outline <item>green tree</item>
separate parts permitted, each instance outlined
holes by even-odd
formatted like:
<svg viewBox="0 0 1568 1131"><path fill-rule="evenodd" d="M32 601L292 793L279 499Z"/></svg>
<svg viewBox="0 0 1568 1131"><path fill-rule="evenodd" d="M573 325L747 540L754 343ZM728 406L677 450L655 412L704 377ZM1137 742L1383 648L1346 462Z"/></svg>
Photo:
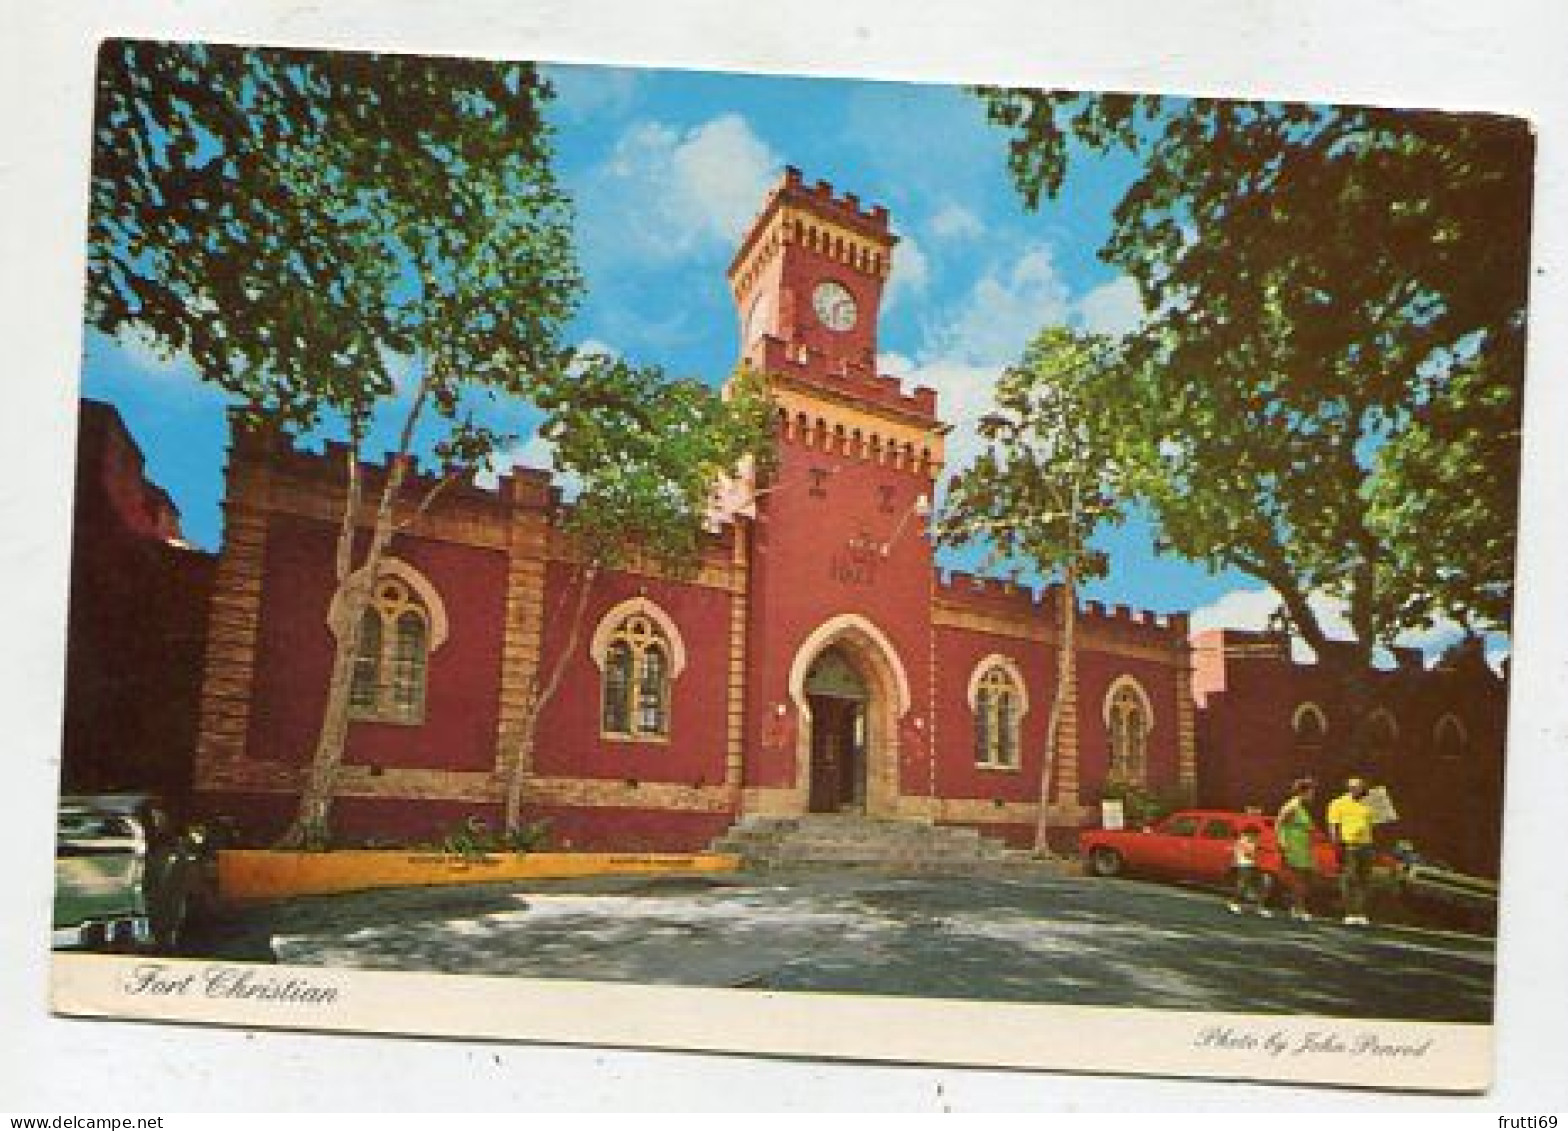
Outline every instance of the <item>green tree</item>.
<svg viewBox="0 0 1568 1131"><path fill-rule="evenodd" d="M403 56L355 55L111 41L99 53L87 308L91 324L108 335L140 332L166 352L186 355L201 377L231 394L252 424L301 435L332 427L346 433L345 492L335 560L335 653L321 727L296 817L283 842L296 846L323 842L347 734L349 696L358 631L390 538L416 520L444 485L484 465L502 439L477 410L505 395L547 400L570 378L558 337L580 289L572 251L569 208L552 175L549 133L540 114L549 89L532 66ZM360 450L378 415L391 415L398 439L387 472L366 496ZM418 442L427 445L445 475L419 499L403 499ZM407 377L397 376L396 357L407 359Z"/></svg>
<svg viewBox="0 0 1568 1131"><path fill-rule="evenodd" d="M700 564L705 528L717 484L743 466L766 478L773 464L773 408L764 380L744 367L733 375L722 396L697 380L667 380L657 368L635 366L608 356L583 358L572 383L552 390L540 400L549 415L540 433L554 444L555 469L577 485L577 495L561 520L571 538L573 570L564 599L565 641L548 669L538 669L527 685L515 749L510 753L504 819L509 840L522 828L523 793L533 761L539 719L558 691L580 639L586 612L596 583L605 572L634 560L674 577L686 576Z"/></svg>
<svg viewBox="0 0 1568 1131"><path fill-rule="evenodd" d="M1029 345L1020 364L1006 370L996 384L996 408L978 426L986 447L950 482L937 528L938 542L951 546L980 540L990 548L989 564L1023 567L1053 583L1058 602L1057 668L1042 765L1035 845L1037 853L1047 850L1052 790L1061 725L1068 694L1076 678L1076 630L1078 586L1107 574L1107 555L1088 544L1097 528L1121 520L1117 457L1109 441L1113 433L1104 419L1103 375L1114 369L1115 346L1105 339L1055 327L1046 329Z"/></svg>
<svg viewBox="0 0 1568 1131"><path fill-rule="evenodd" d="M1168 548L1216 568L1239 568L1278 590L1294 627L1321 657L1329 643L1309 600L1316 594L1343 599L1352 629L1351 668L1369 664L1374 647L1447 616L1474 628L1506 628L1511 593L1533 138L1523 122L1485 116L992 88L981 92L991 120L1009 132L1012 177L1029 207L1060 191L1075 155L1087 150L1130 153L1139 171L1118 205L1102 257L1136 279L1147 315L1104 380L1122 395L1117 448L1131 493L1148 505Z"/></svg>

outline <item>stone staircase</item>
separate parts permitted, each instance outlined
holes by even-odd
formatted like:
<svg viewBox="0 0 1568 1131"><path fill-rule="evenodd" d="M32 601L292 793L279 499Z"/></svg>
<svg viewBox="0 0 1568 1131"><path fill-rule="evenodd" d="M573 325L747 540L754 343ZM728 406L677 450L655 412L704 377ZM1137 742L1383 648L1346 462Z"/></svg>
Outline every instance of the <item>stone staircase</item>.
<svg viewBox="0 0 1568 1131"><path fill-rule="evenodd" d="M711 844L712 851L737 854L747 870L810 870L858 868L904 873L975 874L1051 868L1027 851L1011 849L1000 842L982 836L973 828L937 825L916 821L883 820L848 814L812 814L795 818L745 816Z"/></svg>

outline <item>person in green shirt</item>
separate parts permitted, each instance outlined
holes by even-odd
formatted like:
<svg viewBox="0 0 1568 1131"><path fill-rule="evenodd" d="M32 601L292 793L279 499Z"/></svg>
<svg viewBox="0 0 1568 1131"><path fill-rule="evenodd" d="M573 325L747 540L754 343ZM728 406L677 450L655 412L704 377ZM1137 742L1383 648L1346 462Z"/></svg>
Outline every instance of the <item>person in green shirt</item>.
<svg viewBox="0 0 1568 1131"><path fill-rule="evenodd" d="M1367 895L1375 849L1373 834L1373 809L1364 801L1369 789L1364 779L1354 776L1347 781L1347 792L1330 803L1326 813L1326 822L1340 851L1341 869L1341 885L1344 901L1344 923L1348 925L1369 925L1369 919L1366 913Z"/></svg>
<svg viewBox="0 0 1568 1131"><path fill-rule="evenodd" d="M1290 797L1279 810L1275 822L1277 840L1283 864L1280 877L1285 887L1292 918L1304 922L1312 920L1308 907L1308 890L1315 872L1315 863L1312 850L1312 835L1315 825L1309 806L1315 795L1316 785L1311 779L1303 778L1293 782Z"/></svg>

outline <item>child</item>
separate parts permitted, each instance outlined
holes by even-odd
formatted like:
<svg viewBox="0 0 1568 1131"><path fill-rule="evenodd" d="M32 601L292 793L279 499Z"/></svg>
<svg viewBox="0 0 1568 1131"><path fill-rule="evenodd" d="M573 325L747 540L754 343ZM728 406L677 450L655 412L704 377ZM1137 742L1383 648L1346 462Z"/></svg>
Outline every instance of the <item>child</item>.
<svg viewBox="0 0 1568 1131"><path fill-rule="evenodd" d="M1232 913L1241 914L1245 905L1254 904L1260 917L1271 918L1272 914L1264 904L1264 877L1258 862L1260 830L1254 826L1246 827L1234 843L1233 861L1236 878L1236 891L1234 900L1227 905Z"/></svg>

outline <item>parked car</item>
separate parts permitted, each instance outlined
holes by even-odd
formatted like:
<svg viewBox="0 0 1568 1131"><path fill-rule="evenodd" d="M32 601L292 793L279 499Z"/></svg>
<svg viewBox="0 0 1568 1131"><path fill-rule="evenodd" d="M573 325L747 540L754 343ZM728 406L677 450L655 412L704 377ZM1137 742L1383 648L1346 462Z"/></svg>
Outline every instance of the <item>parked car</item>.
<svg viewBox="0 0 1568 1131"><path fill-rule="evenodd" d="M158 950L176 953L184 944L189 928L211 910L216 900L216 863L203 830L177 828L166 806L156 797L142 793L63 797L58 812L53 946L101 950Z"/></svg>
<svg viewBox="0 0 1568 1131"><path fill-rule="evenodd" d="M1277 886L1282 860L1271 816L1230 811L1192 809L1175 812L1154 825L1136 829L1091 829L1080 832L1080 853L1085 868L1091 875L1114 876L1126 873L1214 887L1227 887L1233 883L1233 847L1242 830L1252 828L1259 832L1258 862L1269 891ZM1340 872L1338 854L1327 836L1314 830L1312 844L1318 883L1336 880ZM1392 882L1397 865L1392 858L1380 855L1374 866L1374 881Z"/></svg>

